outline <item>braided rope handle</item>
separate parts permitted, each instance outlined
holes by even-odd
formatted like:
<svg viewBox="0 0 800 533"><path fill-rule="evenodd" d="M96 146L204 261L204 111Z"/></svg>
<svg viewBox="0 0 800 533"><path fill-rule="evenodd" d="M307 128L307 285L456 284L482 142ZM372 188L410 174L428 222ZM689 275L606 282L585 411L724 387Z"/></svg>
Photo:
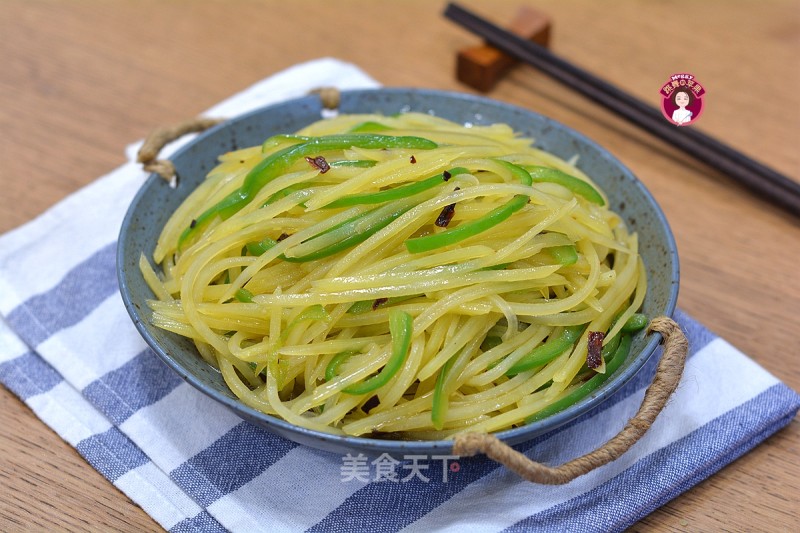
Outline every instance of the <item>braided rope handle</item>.
<svg viewBox="0 0 800 533"><path fill-rule="evenodd" d="M472 456L481 453L502 464L530 482L542 484L564 484L618 458L634 445L649 429L680 382L688 352L688 341L677 323L668 317L657 317L651 321L647 331L661 333L664 350L652 383L647 389L641 405L637 413L618 434L596 450L556 467L552 467L533 461L490 434L480 433L465 433L455 436L452 454L460 456Z"/></svg>
<svg viewBox="0 0 800 533"><path fill-rule="evenodd" d="M176 174L175 168L171 161L157 158L159 153L168 143L172 142L189 133L198 133L204 131L225 120L214 118L193 118L171 126L164 126L155 129L147 136L137 154L137 162L141 163L145 171L157 174L172 184ZM340 103L340 91L333 87L323 87L313 90L308 93L318 95L324 108L330 110L337 109Z"/></svg>
<svg viewBox="0 0 800 533"><path fill-rule="evenodd" d="M176 175L174 165L168 159L156 159L159 153L163 147L189 133L199 133L221 122L224 119L193 118L171 126L158 127L147 136L137 155L137 161L142 164L145 171L155 173L170 183Z"/></svg>

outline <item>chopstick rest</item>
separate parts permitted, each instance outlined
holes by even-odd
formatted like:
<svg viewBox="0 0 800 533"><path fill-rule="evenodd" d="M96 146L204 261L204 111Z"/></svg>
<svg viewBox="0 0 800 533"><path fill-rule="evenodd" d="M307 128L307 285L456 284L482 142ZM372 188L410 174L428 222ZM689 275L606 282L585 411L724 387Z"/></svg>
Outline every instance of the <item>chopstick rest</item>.
<svg viewBox="0 0 800 533"><path fill-rule="evenodd" d="M489 92L515 65L519 64L519 60L486 43L461 49L456 56L456 77L458 81L482 92ZM550 17L540 11L524 6L519 9L507 29L512 33L546 48L550 41Z"/></svg>
<svg viewBox="0 0 800 533"><path fill-rule="evenodd" d="M456 76L459 81L479 91L488 92L520 61L487 43L462 49L457 53L456 70ZM551 20L546 14L523 5L518 11L508 28L510 32L545 47L549 44L551 25Z"/></svg>

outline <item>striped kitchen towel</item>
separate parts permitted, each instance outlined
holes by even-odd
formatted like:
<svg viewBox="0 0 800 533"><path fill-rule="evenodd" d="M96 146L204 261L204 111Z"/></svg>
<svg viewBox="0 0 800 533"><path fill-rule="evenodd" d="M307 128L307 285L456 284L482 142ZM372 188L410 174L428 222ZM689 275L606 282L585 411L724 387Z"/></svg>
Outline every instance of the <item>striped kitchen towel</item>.
<svg viewBox="0 0 800 533"><path fill-rule="evenodd" d="M35 220L0 237L0 380L108 479L169 531L268 531L521 530L620 531L726 465L791 421L800 406L800 396L744 355L680 311L675 316L689 338L691 350L682 384L647 435L619 459L562 487L531 485L486 458L383 457L381 461L353 454L343 456L300 446L250 425L188 385L158 359L139 336L121 303L115 271L116 238L123 215L146 175L131 161L76 193ZM566 426L516 447L536 461L559 464L593 449L616 433L635 412L654 371L655 356L645 369L609 400ZM211 109L208 115L228 117L326 85L343 89L373 87L378 84L354 66L332 59L322 59L299 65L267 79ZM380 481L389 466L396 475Z"/></svg>

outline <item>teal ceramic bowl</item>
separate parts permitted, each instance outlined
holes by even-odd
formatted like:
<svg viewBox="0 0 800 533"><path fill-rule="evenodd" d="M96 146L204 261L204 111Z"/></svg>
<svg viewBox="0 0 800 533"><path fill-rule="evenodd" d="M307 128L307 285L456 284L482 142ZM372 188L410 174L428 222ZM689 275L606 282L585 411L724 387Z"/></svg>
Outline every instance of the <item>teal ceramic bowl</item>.
<svg viewBox="0 0 800 533"><path fill-rule="evenodd" d="M309 96L260 109L227 121L199 135L171 157L180 178L178 187L174 190L160 177L151 175L133 200L123 223L118 243L117 268L121 293L126 307L139 332L160 358L190 384L228 407L245 420L300 444L338 453L361 452L374 456L384 453L400 455L450 453L453 441L404 441L331 435L295 426L281 419L258 412L241 403L227 388L220 373L205 362L187 339L152 326L146 300L154 297L137 268L140 252L151 255L158 236L169 216L215 165L219 154L235 149L259 144L270 135L295 131L320 118L323 111L319 97ZM549 118L518 107L467 94L415 89L377 89L342 92L339 113L374 113L391 114L407 111L426 112L462 123L485 124L504 122L535 141L536 146L566 159L578 154L578 166L598 183L608 195L611 205L640 236L640 250L647 272L649 287L642 311L648 316L672 316L678 295L679 269L675 242L664 214L643 184L618 160L595 142ZM629 360L590 397L553 416L525 426L496 433L498 438L511 445L531 439L570 421L606 400L639 371L655 351L660 338L657 334L646 336L641 332L635 339Z"/></svg>

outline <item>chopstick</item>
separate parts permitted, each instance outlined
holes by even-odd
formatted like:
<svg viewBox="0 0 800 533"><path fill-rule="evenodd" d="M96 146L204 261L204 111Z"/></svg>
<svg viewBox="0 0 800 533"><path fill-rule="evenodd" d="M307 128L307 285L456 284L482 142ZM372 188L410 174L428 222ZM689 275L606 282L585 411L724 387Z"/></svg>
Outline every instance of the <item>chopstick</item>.
<svg viewBox="0 0 800 533"><path fill-rule="evenodd" d="M444 13L446 17L479 36L498 49L534 67L664 141L674 146L703 163L722 172L739 183L796 216L800 216L800 184L733 148L693 128L676 126L667 121L658 109L627 93L608 82L562 59L546 48L519 37L495 25L454 3L449 3Z"/></svg>

